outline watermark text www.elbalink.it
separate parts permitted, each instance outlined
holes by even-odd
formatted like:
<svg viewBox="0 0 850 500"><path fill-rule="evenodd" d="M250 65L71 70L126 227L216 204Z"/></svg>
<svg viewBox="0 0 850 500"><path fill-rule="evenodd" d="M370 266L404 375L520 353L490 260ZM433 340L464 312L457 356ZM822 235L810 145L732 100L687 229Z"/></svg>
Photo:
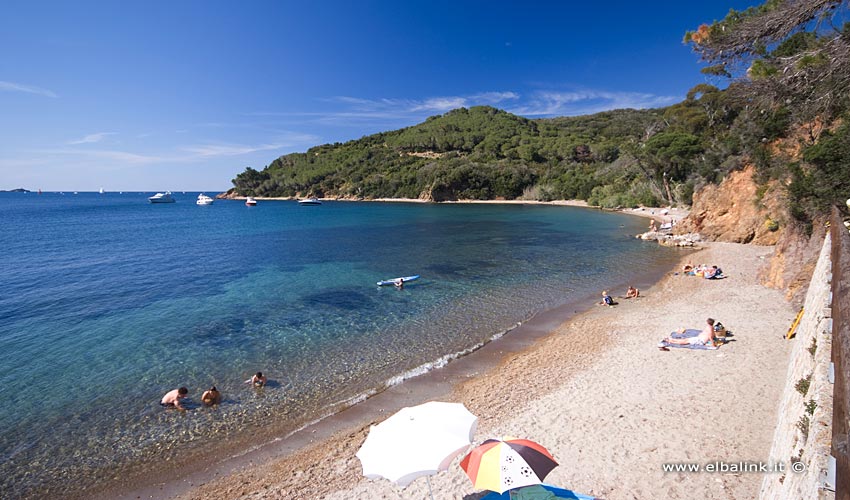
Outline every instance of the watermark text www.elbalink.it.
<svg viewBox="0 0 850 500"><path fill-rule="evenodd" d="M663 472L700 473L777 473L803 473L806 469L805 463L801 462L793 462L789 465L784 462L739 461L735 462L727 461L713 461L704 463L692 462L664 463L662 467Z"/></svg>

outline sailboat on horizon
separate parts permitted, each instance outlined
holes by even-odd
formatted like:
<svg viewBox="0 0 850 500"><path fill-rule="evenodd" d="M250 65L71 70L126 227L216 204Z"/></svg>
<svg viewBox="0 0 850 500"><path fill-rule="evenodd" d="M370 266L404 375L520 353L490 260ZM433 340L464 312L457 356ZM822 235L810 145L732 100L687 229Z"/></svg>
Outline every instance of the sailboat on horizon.
<svg viewBox="0 0 850 500"><path fill-rule="evenodd" d="M101 187L99 191L99 194L104 194L104 189Z"/></svg>

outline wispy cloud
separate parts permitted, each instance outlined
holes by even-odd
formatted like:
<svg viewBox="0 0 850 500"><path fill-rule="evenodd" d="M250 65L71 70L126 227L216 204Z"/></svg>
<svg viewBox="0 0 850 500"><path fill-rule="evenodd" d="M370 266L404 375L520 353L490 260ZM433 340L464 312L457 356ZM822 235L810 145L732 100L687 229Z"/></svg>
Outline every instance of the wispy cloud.
<svg viewBox="0 0 850 500"><path fill-rule="evenodd" d="M519 99L519 94L511 91L495 91L457 96L436 96L416 99L383 98L369 99L351 96L336 96L319 100L335 106L335 110L319 112L261 112L251 113L252 116L283 117L315 122L327 125L346 126L361 126L365 123L385 124L389 126L395 125L399 122L409 123L424 119L429 115L446 112L456 108L483 105L498 105L505 102Z"/></svg>
<svg viewBox="0 0 850 500"><path fill-rule="evenodd" d="M56 93L50 90L28 85L5 81L0 81L0 91L22 92L54 98L59 97Z"/></svg>
<svg viewBox="0 0 850 500"><path fill-rule="evenodd" d="M41 163L56 163L58 157L67 162L71 158L79 158L92 163L97 162L101 164L118 164L128 166L165 165L187 164L221 158L244 156L267 151L279 151L283 154L288 149L309 147L320 142L319 138L313 135L290 132L277 134L271 141L254 145L217 142L211 141L187 145L179 145L148 151L139 152L113 149L71 148L45 149L26 153L41 155ZM79 141L73 141L67 144L97 143L104 136L112 133L90 134Z"/></svg>
<svg viewBox="0 0 850 500"><path fill-rule="evenodd" d="M330 109L325 111L293 112L280 112L268 111L248 113L248 116L282 119L292 123L307 123L341 127L357 127L370 126L376 130L405 126L422 121L430 115L439 114L461 107L488 105L499 107L517 115L532 117L571 116L625 108L645 109L668 105L679 101L681 97L657 95L648 93L591 89L569 91L555 90L538 90L525 95L512 91L491 91L452 96L436 96L416 99L380 98L369 99L353 96L337 96L321 99Z"/></svg>
<svg viewBox="0 0 850 500"><path fill-rule="evenodd" d="M678 102L682 98L673 96L662 96L646 93L597 90L580 90L578 91L539 91L530 95L526 102L520 103L507 111L524 116L572 116L625 108L644 109L664 106Z"/></svg>
<svg viewBox="0 0 850 500"><path fill-rule="evenodd" d="M484 92L470 95L452 96L437 96L420 99L396 99L392 98L366 99L348 96L336 96L325 101L351 105L350 113L357 111L370 115L379 114L392 114L398 116L419 114L423 112L444 112L461 107L465 107L488 104L497 104L509 100L515 100L520 97L517 93L509 91L501 92Z"/></svg>
<svg viewBox="0 0 850 500"><path fill-rule="evenodd" d="M264 144L252 146L248 145L222 144L209 144L183 147L182 150L196 156L206 158L224 156L236 156L248 154L261 151L266 151L280 149L286 147L286 144L278 143L273 144Z"/></svg>
<svg viewBox="0 0 850 500"><path fill-rule="evenodd" d="M67 149L65 150L57 150L47 151L47 153L61 155L70 155L94 158L110 161L137 165L159 163L166 159L162 156L141 154L117 150L89 150Z"/></svg>
<svg viewBox="0 0 850 500"><path fill-rule="evenodd" d="M435 112L443 112L466 106L469 101L463 97L434 97L426 100L411 107L409 111L416 112L422 111Z"/></svg>
<svg viewBox="0 0 850 500"><path fill-rule="evenodd" d="M92 143L96 143L102 141L106 137L110 135L115 135L115 132L100 132L98 133L90 134L80 139L69 141L65 144L71 145L75 145Z"/></svg>
<svg viewBox="0 0 850 500"><path fill-rule="evenodd" d="M520 94L509 91L502 92L485 92L473 95L468 98L469 100L478 104L498 104L507 101L515 101L520 99Z"/></svg>
<svg viewBox="0 0 850 500"><path fill-rule="evenodd" d="M280 150L290 148L314 145L321 140L316 135L292 132L279 132L273 137L272 141L260 144L252 145L217 142L208 142L203 144L183 146L178 149L191 155L185 159L237 156L251 154L257 152Z"/></svg>

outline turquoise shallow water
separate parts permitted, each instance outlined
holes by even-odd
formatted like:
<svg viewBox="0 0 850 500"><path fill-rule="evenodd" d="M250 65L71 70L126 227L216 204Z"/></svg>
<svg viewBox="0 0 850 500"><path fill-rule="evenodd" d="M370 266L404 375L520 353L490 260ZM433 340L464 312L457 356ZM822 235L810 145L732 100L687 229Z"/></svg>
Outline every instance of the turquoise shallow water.
<svg viewBox="0 0 850 500"><path fill-rule="evenodd" d="M144 193L0 194L0 273L5 281L0 300L0 440L0 490L5 498L61 496L65 489L86 487L113 479L122 469L204 450L205 438L282 428L295 429L380 388L444 363L539 313L636 275L668 267L678 252L632 238L646 224L639 219L594 210L549 206L328 202L312 208L277 200L247 208L242 202L221 200L208 207L194 205L197 193L178 194L175 205L149 205ZM158 407L163 392L185 384L196 403L204 389L214 384L225 394L224 404L213 410L196 407L185 415ZM423 276L402 290L374 286L377 280L412 274ZM258 369L270 376L270 386L258 392L241 383Z"/></svg>

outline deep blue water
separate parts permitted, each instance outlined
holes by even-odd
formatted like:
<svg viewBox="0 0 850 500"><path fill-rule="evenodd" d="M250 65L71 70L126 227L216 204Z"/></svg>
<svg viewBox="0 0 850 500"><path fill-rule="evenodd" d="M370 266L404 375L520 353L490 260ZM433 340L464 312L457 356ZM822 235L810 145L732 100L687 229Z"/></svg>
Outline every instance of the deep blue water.
<svg viewBox="0 0 850 500"><path fill-rule="evenodd" d="M272 420L298 427L403 375L415 374L484 342L536 314L608 286L614 274L624 283L634 271L666 267L679 255L673 250L633 239L645 224L640 219L588 209L548 206L330 202L310 207L286 201L262 201L255 207L222 199L207 207L194 205L197 193L176 194L177 204L148 205L150 193L0 194L0 397L0 490L5 498L58 494L67 478L74 484L99 481L125 466L158 460L203 447L204 438L262 429ZM214 383L224 393L225 401L218 409L196 408L184 414L159 408L158 399L169 390L185 384L196 403L202 391ZM420 273L423 278L400 289L374 286L377 280ZM272 380L271 386L257 392L241 382L260 369Z"/></svg>

